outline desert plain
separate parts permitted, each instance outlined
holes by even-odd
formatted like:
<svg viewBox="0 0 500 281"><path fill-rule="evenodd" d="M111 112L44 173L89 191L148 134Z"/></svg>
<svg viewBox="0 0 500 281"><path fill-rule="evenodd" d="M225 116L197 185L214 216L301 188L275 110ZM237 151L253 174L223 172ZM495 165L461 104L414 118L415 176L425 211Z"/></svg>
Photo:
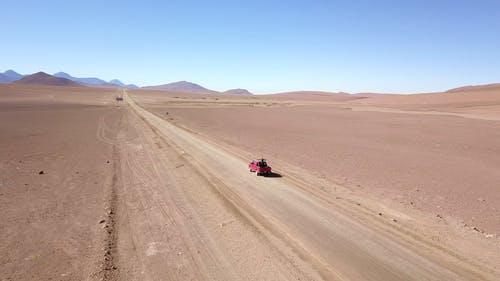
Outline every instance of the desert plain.
<svg viewBox="0 0 500 281"><path fill-rule="evenodd" d="M5 84L0 87L0 280L500 280L500 86L468 87L442 93L400 95L299 92L270 95L191 94L150 90ZM274 171L272 177L257 177L247 169L247 162L260 157L267 158Z"/></svg>

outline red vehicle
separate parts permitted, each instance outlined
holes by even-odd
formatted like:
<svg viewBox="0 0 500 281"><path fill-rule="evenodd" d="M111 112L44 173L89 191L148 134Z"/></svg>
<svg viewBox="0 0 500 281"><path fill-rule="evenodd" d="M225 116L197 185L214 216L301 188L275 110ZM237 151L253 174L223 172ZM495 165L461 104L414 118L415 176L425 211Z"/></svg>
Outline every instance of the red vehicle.
<svg viewBox="0 0 500 281"><path fill-rule="evenodd" d="M265 159L261 158L253 161L248 165L250 172L256 172L256 175L263 175L267 176L271 174L271 167L267 165L267 163Z"/></svg>

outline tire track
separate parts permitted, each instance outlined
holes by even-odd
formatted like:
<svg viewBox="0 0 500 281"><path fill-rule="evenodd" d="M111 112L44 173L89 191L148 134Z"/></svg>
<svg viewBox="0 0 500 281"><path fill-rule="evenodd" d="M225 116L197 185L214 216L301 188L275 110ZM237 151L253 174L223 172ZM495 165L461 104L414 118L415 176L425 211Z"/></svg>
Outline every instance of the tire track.
<svg viewBox="0 0 500 281"><path fill-rule="evenodd" d="M128 118L129 127L133 127L140 137L123 146L122 157L125 166L122 172L124 179L126 192L129 197L126 210L131 238L135 247L134 251L140 263L140 271L134 279L151 280L188 280L192 278L200 280L280 280L299 279L303 280L322 279L314 273L303 273L301 262L284 255L251 223L242 223L238 214L203 175L199 174L197 168L187 159L187 155L173 148L170 143L162 138L134 112L130 111ZM247 243L240 241L237 233L241 233L249 242L253 241L250 248L245 249L253 255L249 257L244 250L234 250ZM177 261L183 260L184 270L169 266ZM203 203L195 201L201 197L212 202L205 207L198 205ZM263 266L245 264L261 264L260 259L272 256L274 257ZM174 260L171 252L182 249L182 253ZM222 231L228 227L239 232L234 233ZM156 265L161 261L167 265L160 269ZM240 259L246 260L243 264L236 262ZM149 252L152 244L154 251ZM215 214L212 209L218 210Z"/></svg>
<svg viewBox="0 0 500 281"><path fill-rule="evenodd" d="M102 261L100 263L99 275L101 280L110 281L118 280L119 273L117 249L118 235L118 229L116 225L116 218L118 211L118 195L121 184L120 180L121 178L121 164L119 142L112 139L118 139L118 134L120 129L123 125L124 117L123 111L120 111L120 117L118 123L118 130L114 132L114 138L107 137L107 132L112 132L112 130L106 126L104 115L99 118L97 134L98 139L113 146L112 159L112 167L113 171L110 184L105 189L106 196L104 209L105 213L104 216L106 218L100 221L105 234L104 233Z"/></svg>
<svg viewBox="0 0 500 281"><path fill-rule="evenodd" d="M126 159L127 167L144 188L144 192L139 195L141 202L146 202L152 207L158 210L162 217L162 221L167 222L178 234L170 236L180 237L181 240L172 244L177 249L184 249L183 255L188 261L188 271L198 279L203 279L211 275L210 270L208 270L206 264L227 264L220 259L222 255L213 253L212 251L205 251L202 259L200 255L191 254L197 250L192 240L205 241L210 240L208 235L201 233L199 225L191 220L189 224L185 224L186 218L192 218L193 214L182 207L183 200L177 201L181 199L178 193L175 198L164 192L159 192L157 187L164 185L161 179L166 179L165 175L162 175L162 170L169 170L160 159L153 159L150 150L155 144L145 137L141 137L139 141L145 148L138 149L134 155L126 155ZM178 276L176 270L170 268L168 276L168 280L184 280L185 278ZM162 239L156 235L154 231L150 230L147 236L152 237L154 241L161 241ZM223 280L235 280L236 276L235 274ZM216 279L221 280L219 276L213 276L209 279ZM143 167L150 165L152 169L147 170ZM215 247L207 247L207 249L215 249ZM145 244L141 248L147 248Z"/></svg>

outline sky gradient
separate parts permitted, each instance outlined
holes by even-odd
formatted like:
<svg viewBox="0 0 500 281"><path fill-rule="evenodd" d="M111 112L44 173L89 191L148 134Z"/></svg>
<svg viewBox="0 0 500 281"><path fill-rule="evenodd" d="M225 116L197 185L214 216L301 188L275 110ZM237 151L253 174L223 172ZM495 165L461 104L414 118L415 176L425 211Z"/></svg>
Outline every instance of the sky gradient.
<svg viewBox="0 0 500 281"><path fill-rule="evenodd" d="M12 69L24 74L42 71L50 73L65 71L76 77L97 77L107 80L115 78L142 86L186 80L220 91L232 88L246 88L255 93L267 93L300 90L409 93L439 91L463 85L500 82L500 1L493 0L463 1L426 0L418 1L259 1L18 1L3 1L0 11L1 39L0 50L0 71Z"/></svg>

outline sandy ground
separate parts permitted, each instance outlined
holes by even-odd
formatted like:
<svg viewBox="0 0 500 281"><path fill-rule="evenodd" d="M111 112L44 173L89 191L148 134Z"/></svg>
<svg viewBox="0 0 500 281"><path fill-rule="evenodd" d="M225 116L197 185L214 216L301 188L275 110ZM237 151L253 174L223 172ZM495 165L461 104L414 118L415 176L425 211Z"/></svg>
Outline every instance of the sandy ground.
<svg viewBox="0 0 500 281"><path fill-rule="evenodd" d="M103 250L107 236L99 221L106 218L106 208L109 204L113 172L116 166L113 160L113 147L97 138L97 129L100 124L100 118L105 116L110 127L117 126L121 117L119 111L84 101L87 97L76 99L70 103L64 102L66 93L58 93L50 89L38 89L40 95L36 94L31 87L19 87L1 86L0 95L0 231L0 272L1 280L83 280L92 276L97 279L102 275L105 267ZM67 95L80 96L69 93Z"/></svg>
<svg viewBox="0 0 500 281"><path fill-rule="evenodd" d="M265 96L256 98L195 96L183 96L143 92L133 96L158 116L231 148L248 152L245 156L249 158L263 155L273 160L276 167L288 175L291 169L300 168L299 177L307 173L348 189L358 196L371 198L374 202L383 202L382 206L375 206L383 213L387 207L410 216L397 220L430 235L432 239L456 245L466 256L473 253L494 264L499 262L498 234L500 230L499 211L500 195L498 191L500 146L496 140L500 137L500 124L496 120L499 116L493 108L499 108L500 93L463 93L457 100L449 99L452 93L415 96L394 96L395 102L384 96L371 100L354 96L349 100L343 95L330 98L320 94ZM475 105L479 103L489 109L478 116ZM465 113L460 116L451 114L459 111ZM472 240L483 240L476 245ZM484 120L482 114L488 115L488 120ZM492 251L484 251L485 246Z"/></svg>
<svg viewBox="0 0 500 281"><path fill-rule="evenodd" d="M479 205L471 207L463 195L465 183L451 180L451 169L438 171L449 181L429 187L426 174L464 157L475 160L471 165L455 165L455 178L462 173L495 180L498 175L485 168L499 167L494 155L495 143L481 140L480 145L472 145L463 128L480 127L475 133L494 138L498 128L496 121L424 114L380 112L394 107L360 103L363 99L345 95L330 97L320 93L285 94L277 97L231 97L136 91L129 95L107 89L79 89L1 85L0 90L1 143L0 214L0 275L6 280L499 280L499 238L486 236L495 229L495 218L486 216L477 229L452 222L468 215L478 206L492 207L498 195L488 179L472 195L482 197ZM269 178L257 177L246 169L246 162L258 153L270 158L278 173ZM429 137L441 127L447 128L449 133L437 140ZM442 199L456 182L461 183L455 197ZM440 199L439 218L426 201ZM422 156L433 156L436 152L441 156L430 159L431 170L421 163ZM117 104L113 97L124 94L125 101ZM272 118L275 122L262 125L261 118ZM476 214L487 213L478 207ZM470 146L467 154L462 145ZM408 181L417 181L406 188Z"/></svg>
<svg viewBox="0 0 500 281"><path fill-rule="evenodd" d="M498 191L500 179L500 142L500 121L484 120L469 112L461 116L449 115L460 110L465 111L463 104L469 101L470 106L481 102L484 106L500 108L500 92L491 94L486 99L479 93L477 97L470 93L452 93L462 96L453 101L448 94L423 95L419 100L414 96L408 96L382 97L378 99L354 99L343 101L344 96L333 98L327 103L323 96L309 96L310 103L303 102L307 96L300 95L282 100L282 96L274 103L267 102L265 97L256 102L251 99L237 103L232 99L219 98L215 103L207 103L203 100L188 99L165 101L160 105L148 102L156 97L145 93L137 98L158 115L210 137L252 153L257 157L262 155L275 161L282 161L294 164L316 175L355 190L378 194L383 199L387 199L410 208L415 208L436 215L454 218L470 226L479 228L485 232L500 234L500 195ZM494 116L489 109L486 113L491 119L500 118L500 112Z"/></svg>

